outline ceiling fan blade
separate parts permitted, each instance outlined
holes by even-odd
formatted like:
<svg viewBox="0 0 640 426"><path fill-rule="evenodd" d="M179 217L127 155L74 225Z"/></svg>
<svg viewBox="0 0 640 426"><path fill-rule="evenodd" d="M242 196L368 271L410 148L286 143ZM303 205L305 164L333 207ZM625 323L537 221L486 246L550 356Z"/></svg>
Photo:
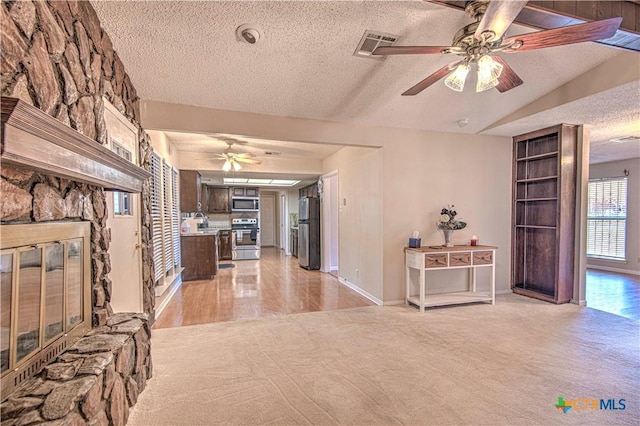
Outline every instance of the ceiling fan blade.
<svg viewBox="0 0 640 426"><path fill-rule="evenodd" d="M518 15L527 2L526 0L497 1L495 0L489 3L486 10L474 35L476 39L483 40L483 33L487 33L492 36L485 39L488 41L495 41L501 38L507 29Z"/></svg>
<svg viewBox="0 0 640 426"><path fill-rule="evenodd" d="M504 52L510 53L564 45L590 41L595 41L610 38L615 34L622 21L621 17L607 19L541 31L532 33L519 35L507 38L503 44L520 41L522 43L521 47L513 49L505 49Z"/></svg>
<svg viewBox="0 0 640 426"><path fill-rule="evenodd" d="M413 54L440 54L443 50L447 50L451 48L450 46L389 46L385 47L379 47L375 49L372 53L374 55L390 55Z"/></svg>
<svg viewBox="0 0 640 426"><path fill-rule="evenodd" d="M503 67L502 73L498 79L498 85L494 87L501 93L505 92L523 84L522 80L515 72L501 57L497 56L492 56L493 59L501 64Z"/></svg>
<svg viewBox="0 0 640 426"><path fill-rule="evenodd" d="M237 158L251 158L255 157L255 154L247 152L245 153L237 153L233 155Z"/></svg>
<svg viewBox="0 0 640 426"><path fill-rule="evenodd" d="M403 93L402 92L402 96L411 96L415 95L419 93L434 83L448 75L459 62L453 62L455 63L446 65L432 74L426 78Z"/></svg>
<svg viewBox="0 0 640 426"><path fill-rule="evenodd" d="M236 158L235 161L240 162L254 164L258 165L262 164L262 161L253 159L251 158Z"/></svg>

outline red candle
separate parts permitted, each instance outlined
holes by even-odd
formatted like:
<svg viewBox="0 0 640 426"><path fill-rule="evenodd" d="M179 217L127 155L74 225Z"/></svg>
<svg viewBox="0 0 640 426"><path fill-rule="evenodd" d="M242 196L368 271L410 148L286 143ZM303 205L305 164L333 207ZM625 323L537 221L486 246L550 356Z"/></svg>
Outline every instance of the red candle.
<svg viewBox="0 0 640 426"><path fill-rule="evenodd" d="M471 237L470 244L472 246L477 246L478 244L478 240L477 235L476 237L475 235Z"/></svg>

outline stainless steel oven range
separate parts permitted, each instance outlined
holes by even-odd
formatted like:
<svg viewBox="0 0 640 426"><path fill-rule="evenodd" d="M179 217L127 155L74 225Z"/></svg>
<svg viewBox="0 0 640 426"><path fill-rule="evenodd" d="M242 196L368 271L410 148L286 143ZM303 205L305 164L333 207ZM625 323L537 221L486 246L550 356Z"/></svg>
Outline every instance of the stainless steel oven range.
<svg viewBox="0 0 640 426"><path fill-rule="evenodd" d="M232 229L235 233L232 251L232 259L235 260L256 259L260 259L260 232L257 218L234 218L232 221Z"/></svg>

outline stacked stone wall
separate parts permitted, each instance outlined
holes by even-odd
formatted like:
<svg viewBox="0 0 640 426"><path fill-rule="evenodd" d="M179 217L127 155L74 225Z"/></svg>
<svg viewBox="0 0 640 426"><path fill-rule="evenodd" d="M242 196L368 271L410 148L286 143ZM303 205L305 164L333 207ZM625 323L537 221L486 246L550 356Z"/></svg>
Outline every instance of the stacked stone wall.
<svg viewBox="0 0 640 426"><path fill-rule="evenodd" d="M100 144L108 142L104 115L104 99L108 100L138 128L141 166L150 171L151 146L149 137L140 126L139 99L122 62L115 51L107 33L102 30L98 17L88 1L3 1L0 7L1 42L0 75L0 91L3 96L15 97L35 106ZM105 191L101 188L29 171L0 167L0 219L3 223L18 222L22 223L61 220L87 220L92 222L93 327L103 326L113 312L110 305L112 287L108 274L111 268L109 253L110 231L106 225L107 217ZM143 184L142 199L142 218L143 306L151 321L154 320L154 293L150 205L150 189L148 181Z"/></svg>
<svg viewBox="0 0 640 426"><path fill-rule="evenodd" d="M60 425L123 425L127 422L130 407L136 403L139 393L143 391L152 373L149 338L150 332L146 314L114 314L107 320L105 325L94 329L50 364L38 375L28 380L0 406L0 414L3 426L49 423Z"/></svg>

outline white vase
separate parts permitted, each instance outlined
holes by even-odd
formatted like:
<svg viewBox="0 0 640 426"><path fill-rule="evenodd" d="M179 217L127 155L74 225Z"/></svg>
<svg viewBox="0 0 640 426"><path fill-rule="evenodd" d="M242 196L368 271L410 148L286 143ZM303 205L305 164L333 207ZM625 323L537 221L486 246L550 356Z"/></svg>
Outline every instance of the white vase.
<svg viewBox="0 0 640 426"><path fill-rule="evenodd" d="M444 239L445 237L445 244L442 246L448 247L452 247L454 246L452 242L452 237L454 230L450 229L443 229Z"/></svg>

